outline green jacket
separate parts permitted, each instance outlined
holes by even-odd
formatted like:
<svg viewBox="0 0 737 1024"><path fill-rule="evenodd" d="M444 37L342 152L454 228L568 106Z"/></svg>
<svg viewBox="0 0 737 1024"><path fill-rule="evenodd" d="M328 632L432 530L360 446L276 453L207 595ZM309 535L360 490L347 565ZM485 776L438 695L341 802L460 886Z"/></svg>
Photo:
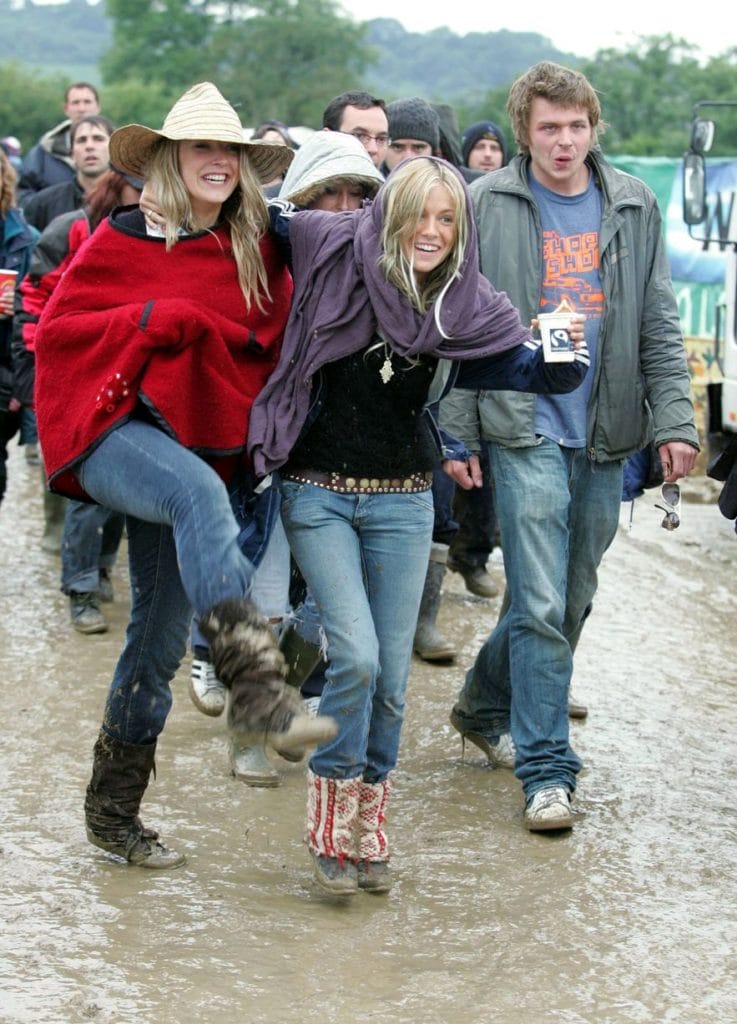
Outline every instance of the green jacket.
<svg viewBox="0 0 737 1024"><path fill-rule="evenodd" d="M587 441L590 459L602 462L624 459L654 438L656 444L680 440L699 448L681 327L664 245L661 216L654 193L641 180L611 167L595 149L588 158L602 191L603 207L600 231L600 272L605 299L594 380L588 412ZM481 269L497 289L505 291L520 311L523 322L529 322L539 311L542 277L542 235L537 208L527 181L528 156L517 155L508 166L490 173L470 184L479 232ZM535 395L502 391L465 393L456 388L441 402L441 426L477 451L480 438L516 448L537 444L534 428Z"/></svg>

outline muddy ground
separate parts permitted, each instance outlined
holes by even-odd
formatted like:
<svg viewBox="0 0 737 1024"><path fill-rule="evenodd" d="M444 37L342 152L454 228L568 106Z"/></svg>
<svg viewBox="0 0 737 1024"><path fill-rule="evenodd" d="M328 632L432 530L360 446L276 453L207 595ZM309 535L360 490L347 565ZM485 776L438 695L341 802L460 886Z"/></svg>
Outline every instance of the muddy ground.
<svg viewBox="0 0 737 1024"><path fill-rule="evenodd" d="M600 591L577 655L573 694L591 707L587 721L571 723L574 743L585 764L576 797L581 817L572 833L554 837L529 834L522 826L522 791L510 771L487 769L473 750L465 758L447 717L463 673L498 612L499 601L470 597L457 576L448 579L441 616L443 628L455 632L461 652L456 666L437 668L414 662L409 688L408 711L390 823L397 883L388 898L362 894L344 907L313 895L303 841L304 767L276 760L284 783L276 790L251 789L229 776L223 723L198 714L188 699L186 663L175 681L175 705L159 746L158 775L144 801L144 817L189 856L185 867L161 874L119 865L86 843L81 809L103 702L126 622L125 572L116 568L117 601L108 611L112 628L106 635L83 637L72 631L59 585L59 559L39 550L42 519L39 477L13 446L9 492L0 509L2 700L0 762L0 1018L3 1024L304 1024L386 1022L394 1024L656 1024L737 1022L737 842L736 535L717 510L708 480L690 481L680 530L663 531L650 494L637 501L632 530L623 507L622 527L602 566Z"/></svg>

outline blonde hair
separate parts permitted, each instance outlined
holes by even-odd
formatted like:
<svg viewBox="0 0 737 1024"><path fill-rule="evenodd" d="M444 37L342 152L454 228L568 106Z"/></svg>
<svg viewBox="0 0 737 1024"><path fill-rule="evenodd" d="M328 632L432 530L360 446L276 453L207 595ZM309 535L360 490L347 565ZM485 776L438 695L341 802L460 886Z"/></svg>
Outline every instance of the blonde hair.
<svg viewBox="0 0 737 1024"><path fill-rule="evenodd" d="M5 216L11 208L16 207L16 194L17 174L15 169L8 158L4 150L0 146L0 168L1 172L0 199L0 216Z"/></svg>
<svg viewBox="0 0 737 1024"><path fill-rule="evenodd" d="M383 220L379 265L387 280L398 288L420 312L426 312L436 298L440 301L445 290L455 278L459 277L468 239L468 215L465 191L459 179L450 167L436 160L425 158L407 160L395 170L382 190ZM411 258L405 255L406 242L413 237L423 213L430 191L437 186L443 186L449 195L455 218L455 238L451 251L445 260L421 281L417 280Z"/></svg>
<svg viewBox="0 0 737 1024"><path fill-rule="evenodd" d="M246 150L242 148L240 152L239 185L223 205L223 218L230 226L233 255L236 263L239 283L248 307L255 303L263 313L263 299L270 299L267 275L260 249L260 241L268 228L268 213L265 199L259 182L249 162ZM189 231L199 230L194 221L190 198L179 171L178 141L162 138L156 145L147 168L147 178L155 190L165 224L166 251L177 243L179 228Z"/></svg>

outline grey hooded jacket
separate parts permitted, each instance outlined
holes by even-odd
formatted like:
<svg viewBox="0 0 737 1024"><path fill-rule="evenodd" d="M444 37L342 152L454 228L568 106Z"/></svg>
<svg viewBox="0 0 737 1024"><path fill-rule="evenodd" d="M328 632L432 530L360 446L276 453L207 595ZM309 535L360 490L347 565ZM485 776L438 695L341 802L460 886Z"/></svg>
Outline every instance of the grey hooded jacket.
<svg viewBox="0 0 737 1024"><path fill-rule="evenodd" d="M601 280L605 297L595 377L588 411L587 444L591 460L603 462L623 459L654 438L656 444L679 440L699 448L682 333L665 250L660 212L653 192L642 181L610 166L596 149L587 157L602 192L603 208L599 239ZM523 322L530 322L539 310L542 280L542 235L537 208L527 182L528 157L519 154L505 167L481 177L470 186L478 225L482 273L519 308ZM478 451L480 439L497 441L512 448L538 444L534 431L535 395L509 392L463 392L457 388L441 402L440 426Z"/></svg>

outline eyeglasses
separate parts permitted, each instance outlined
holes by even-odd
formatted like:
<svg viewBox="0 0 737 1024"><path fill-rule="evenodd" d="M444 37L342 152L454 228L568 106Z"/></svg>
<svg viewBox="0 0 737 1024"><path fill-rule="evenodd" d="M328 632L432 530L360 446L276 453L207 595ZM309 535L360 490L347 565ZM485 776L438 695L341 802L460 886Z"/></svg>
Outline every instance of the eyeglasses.
<svg viewBox="0 0 737 1024"><path fill-rule="evenodd" d="M388 145L389 139L389 135L385 133L373 135L363 131L353 131L345 133L352 136L360 142L365 147L372 141L376 142L377 145L382 146Z"/></svg>
<svg viewBox="0 0 737 1024"><path fill-rule="evenodd" d="M680 524L681 494L679 484L666 482L661 486L661 498L662 504L656 502L655 507L666 513L660 526L670 531L677 529Z"/></svg>

